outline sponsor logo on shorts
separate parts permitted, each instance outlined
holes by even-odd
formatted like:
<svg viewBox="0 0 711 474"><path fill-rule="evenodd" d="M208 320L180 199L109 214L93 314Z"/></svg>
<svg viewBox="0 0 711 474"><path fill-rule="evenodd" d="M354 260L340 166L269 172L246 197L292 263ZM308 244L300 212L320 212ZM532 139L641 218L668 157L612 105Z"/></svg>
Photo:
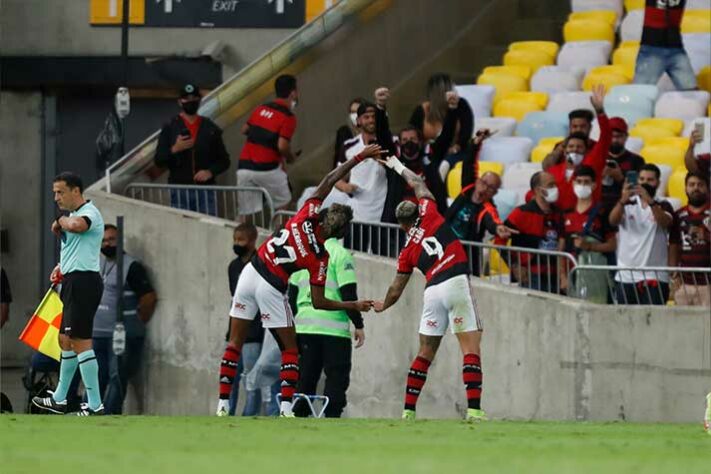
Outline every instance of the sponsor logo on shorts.
<svg viewBox="0 0 711 474"><path fill-rule="evenodd" d="M464 320L464 318L462 317L455 317L453 320L453 321L455 325L459 325L463 324Z"/></svg>
<svg viewBox="0 0 711 474"><path fill-rule="evenodd" d="M428 327L437 328L438 326L438 322L435 320L428 320L430 319L426 320L426 326Z"/></svg>
<svg viewBox="0 0 711 474"><path fill-rule="evenodd" d="M234 307L235 309L240 310L246 310L246 305L242 303L236 302L235 301Z"/></svg>
<svg viewBox="0 0 711 474"><path fill-rule="evenodd" d="M269 321L270 319L270 314L268 313L262 313L261 316L261 320L264 321Z"/></svg>

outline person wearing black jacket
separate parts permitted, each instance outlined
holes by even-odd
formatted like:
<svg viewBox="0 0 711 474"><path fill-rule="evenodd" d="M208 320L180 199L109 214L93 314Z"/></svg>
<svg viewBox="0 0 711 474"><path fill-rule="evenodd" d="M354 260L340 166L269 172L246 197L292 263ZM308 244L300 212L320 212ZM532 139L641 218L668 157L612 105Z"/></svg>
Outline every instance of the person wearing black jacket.
<svg viewBox="0 0 711 474"><path fill-rule="evenodd" d="M493 172L487 172L478 178L478 168L479 154L483 140L490 136L489 130L484 129L477 132L475 137L465 149L461 180L461 192L455 199L446 212L445 219L449 224L456 236L462 241L482 242L487 231L491 234L505 241L516 231L505 226L500 219L493 199L501 185L501 178ZM481 274L481 261L479 249L473 249L470 253L470 268L473 275L477 276Z"/></svg>
<svg viewBox="0 0 711 474"><path fill-rule="evenodd" d="M438 137L444 129L444 123L448 115L455 114L455 130L446 146L442 161L439 166L443 182L450 168L463 159L463 154L473 133L474 127L474 113L466 100L459 97L456 91L454 83L447 74L439 73L431 76L427 84L427 100L416 107L411 116L409 123L421 131L426 142L433 140Z"/></svg>
<svg viewBox="0 0 711 474"><path fill-rule="evenodd" d="M198 87L192 84L187 84L181 90L178 102L182 109L181 113L174 117L162 128L159 138L154 161L157 167L169 170L168 183L178 185L214 185L216 177L230 167L230 159L222 138L222 130L211 120L198 114L201 97ZM215 192L183 189L171 189L171 207L216 215Z"/></svg>

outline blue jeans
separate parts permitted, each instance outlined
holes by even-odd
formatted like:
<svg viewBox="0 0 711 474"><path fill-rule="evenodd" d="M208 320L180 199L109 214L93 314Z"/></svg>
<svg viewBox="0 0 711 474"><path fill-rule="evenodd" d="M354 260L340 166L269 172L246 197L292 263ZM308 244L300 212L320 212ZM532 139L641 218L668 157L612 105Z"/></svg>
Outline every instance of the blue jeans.
<svg viewBox="0 0 711 474"><path fill-rule="evenodd" d="M647 84L656 85L658 81L664 72L668 73L677 90L691 90L696 88L696 78L689 59L683 48L665 48L646 45L641 45L637 56L634 81L635 84Z"/></svg>
<svg viewBox="0 0 711 474"><path fill-rule="evenodd" d="M93 346L99 368L99 383L106 414L121 414L124 401L129 381L135 376L140 368L143 359L144 337L127 337L125 352L120 358L115 355L112 346L112 337L94 337Z"/></svg>
<svg viewBox="0 0 711 474"><path fill-rule="evenodd" d="M238 399L240 382L242 375L248 373L254 366L261 352L262 343L251 342L253 343L245 343L242 348L240 360L237 369L237 374L233 383L229 401L229 416L235 416ZM260 414L260 393L257 389L256 391L247 391L247 399L242 416L256 416Z"/></svg>
<svg viewBox="0 0 711 474"><path fill-rule="evenodd" d="M171 207L186 210L207 214L213 216L217 216L216 207L216 200L215 191L191 189L170 189Z"/></svg>

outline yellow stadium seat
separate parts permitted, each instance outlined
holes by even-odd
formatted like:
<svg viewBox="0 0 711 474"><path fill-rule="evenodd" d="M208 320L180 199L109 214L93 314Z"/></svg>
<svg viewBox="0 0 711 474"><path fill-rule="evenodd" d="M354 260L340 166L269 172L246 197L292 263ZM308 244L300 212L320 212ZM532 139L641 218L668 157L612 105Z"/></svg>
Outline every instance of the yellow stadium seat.
<svg viewBox="0 0 711 474"><path fill-rule="evenodd" d="M510 92L503 95L502 99L513 100L520 100L531 101L535 103L544 109L548 106L548 94L544 92L534 91L529 91L527 92Z"/></svg>
<svg viewBox="0 0 711 474"><path fill-rule="evenodd" d="M608 65L595 67L591 69L584 79L583 84L583 91L591 91L594 85L603 84L608 92L612 87L631 83L634 73L634 65L630 68L626 66L616 65Z"/></svg>
<svg viewBox="0 0 711 474"><path fill-rule="evenodd" d="M544 52L550 55L550 56L557 57L559 50L560 46L556 42L550 41L521 41L519 42L515 42L510 44L508 49L509 51L524 50L535 50Z"/></svg>
<svg viewBox="0 0 711 474"><path fill-rule="evenodd" d="M517 75L523 78L527 81L529 81L532 75L532 71L530 66L522 65L510 65L506 66L489 66L484 69L483 74L508 74Z"/></svg>
<svg viewBox="0 0 711 474"><path fill-rule="evenodd" d="M666 145L649 145L642 148L640 155L644 158L647 163L652 163L658 165L669 165L673 170L684 167L684 159L685 151L674 146Z"/></svg>
<svg viewBox="0 0 711 474"><path fill-rule="evenodd" d="M502 98L506 93L520 91L528 91L529 87L527 81L520 76L509 74L489 74L485 73L480 75L477 81L477 84L482 85L493 85L496 89L496 94L493 101L496 102Z"/></svg>
<svg viewBox="0 0 711 474"><path fill-rule="evenodd" d="M607 23L614 28L617 22L617 12L610 10L592 10L588 11L572 12L568 18L569 21L586 20L598 20Z"/></svg>
<svg viewBox="0 0 711 474"><path fill-rule="evenodd" d="M668 182L667 195L670 197L679 199L681 201L681 205L684 206L687 204L688 200L685 190L685 178L688 171L684 168L678 168L672 172Z"/></svg>
<svg viewBox="0 0 711 474"><path fill-rule="evenodd" d="M639 49L640 45L640 41L628 40L626 41L622 41L618 46L618 48L622 49L627 48L634 48Z"/></svg>
<svg viewBox="0 0 711 474"><path fill-rule="evenodd" d="M541 139L536 147L532 150L531 157L531 162L537 163L541 163L550 152L552 151L556 144L564 140L565 137L549 137Z"/></svg>
<svg viewBox="0 0 711 474"><path fill-rule="evenodd" d="M630 67L634 70L636 64L636 60L639 49L639 44L635 47L632 46L628 47L621 47L616 49L613 53L613 65L617 65L624 66L628 68Z"/></svg>
<svg viewBox="0 0 711 474"><path fill-rule="evenodd" d="M542 51L536 50L512 50L507 52L506 52L503 58L503 64L507 66L510 65L522 65L529 66L534 74L540 67L555 64L555 57L548 54Z"/></svg>
<svg viewBox="0 0 711 474"><path fill-rule="evenodd" d="M711 10L685 10L681 25L681 31L683 34L696 33L711 33Z"/></svg>
<svg viewBox="0 0 711 474"><path fill-rule="evenodd" d="M643 126L637 125L629 131L629 135L633 137L637 137L642 139L646 143L655 139L655 138L668 137L673 137L676 135L668 129L655 126Z"/></svg>
<svg viewBox="0 0 711 474"><path fill-rule="evenodd" d="M504 168L504 164L499 162L483 161L479 161L478 165L479 167L478 171L478 175L481 176L488 172L492 172L496 174L501 177L503 174Z"/></svg>
<svg viewBox="0 0 711 474"><path fill-rule="evenodd" d="M496 249L491 249L489 255L489 276L502 275L508 275L510 271L504 260Z"/></svg>
<svg viewBox="0 0 711 474"><path fill-rule="evenodd" d="M447 190L449 198L455 199L461 192L461 182L462 166L462 162L457 162L455 166L451 168L447 175Z"/></svg>
<svg viewBox="0 0 711 474"><path fill-rule="evenodd" d="M711 92L711 65L702 68L697 77L698 87L703 90Z"/></svg>
<svg viewBox="0 0 711 474"><path fill-rule="evenodd" d="M510 117L514 118L518 121L521 121L527 114L531 112L544 110L544 108L534 100L522 99L511 99L505 98L495 103L493 110L493 117Z"/></svg>
<svg viewBox="0 0 711 474"><path fill-rule="evenodd" d="M624 2L625 10L629 12L629 11L643 9L645 8L645 0L625 0Z"/></svg>
<svg viewBox="0 0 711 474"><path fill-rule="evenodd" d="M689 139L687 137L671 136L666 137L653 137L644 143L647 145L659 145L672 146L676 147L685 151L688 147L689 143Z"/></svg>
<svg viewBox="0 0 711 474"><path fill-rule="evenodd" d="M663 128L667 129L672 132L674 136L679 136L683 130L685 125L683 120L679 119L671 118L663 118L656 117L652 118L645 118L639 119L636 123L636 125L643 126L649 126Z"/></svg>
<svg viewBox="0 0 711 474"><path fill-rule="evenodd" d="M564 38L565 42L585 41L597 41L601 40L610 42L613 45L615 41L615 33L614 28L610 24L600 20L587 20L576 20L566 22L564 26Z"/></svg>

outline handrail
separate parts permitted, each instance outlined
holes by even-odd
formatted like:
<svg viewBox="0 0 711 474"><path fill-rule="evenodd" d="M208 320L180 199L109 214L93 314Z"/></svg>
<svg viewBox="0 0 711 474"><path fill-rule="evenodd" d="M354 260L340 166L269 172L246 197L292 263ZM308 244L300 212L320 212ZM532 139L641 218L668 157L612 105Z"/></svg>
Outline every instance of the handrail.
<svg viewBox="0 0 711 474"><path fill-rule="evenodd" d="M224 128L235 120L239 115L236 109L244 98L258 89L317 44L343 25L353 16L371 5L384 0L342 0L333 6L277 44L277 45L234 75L203 98L199 113L214 120ZM151 165L160 131L156 131L137 146L107 168L105 177L89 188L105 186L107 192L112 192L112 180L119 180L121 174L138 173ZM125 168L124 173L120 173L120 168ZM272 92L265 90L264 95Z"/></svg>

